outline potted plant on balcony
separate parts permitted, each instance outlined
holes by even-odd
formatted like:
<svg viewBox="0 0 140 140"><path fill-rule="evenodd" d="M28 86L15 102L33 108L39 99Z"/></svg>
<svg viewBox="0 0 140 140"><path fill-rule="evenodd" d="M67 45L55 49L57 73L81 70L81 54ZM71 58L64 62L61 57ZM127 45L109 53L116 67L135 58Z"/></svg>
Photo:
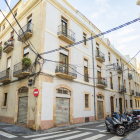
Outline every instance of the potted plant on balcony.
<svg viewBox="0 0 140 140"><path fill-rule="evenodd" d="M22 60L22 68L25 72L31 65L31 61L30 58L24 57Z"/></svg>
<svg viewBox="0 0 140 140"><path fill-rule="evenodd" d="M62 61L59 61L59 63L64 64L66 64Z"/></svg>
<svg viewBox="0 0 140 140"><path fill-rule="evenodd" d="M11 37L9 41L14 41L13 37Z"/></svg>
<svg viewBox="0 0 140 140"><path fill-rule="evenodd" d="M4 45L8 45L8 42L6 41L5 40Z"/></svg>

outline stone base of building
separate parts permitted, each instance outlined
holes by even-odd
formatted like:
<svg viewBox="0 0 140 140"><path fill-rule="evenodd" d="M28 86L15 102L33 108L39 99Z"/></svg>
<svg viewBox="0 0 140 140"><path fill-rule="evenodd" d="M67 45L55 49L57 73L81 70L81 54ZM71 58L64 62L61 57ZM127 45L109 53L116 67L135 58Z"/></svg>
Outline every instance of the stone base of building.
<svg viewBox="0 0 140 140"><path fill-rule="evenodd" d="M10 117L0 116L0 121L3 122L7 123L14 124L14 118Z"/></svg>

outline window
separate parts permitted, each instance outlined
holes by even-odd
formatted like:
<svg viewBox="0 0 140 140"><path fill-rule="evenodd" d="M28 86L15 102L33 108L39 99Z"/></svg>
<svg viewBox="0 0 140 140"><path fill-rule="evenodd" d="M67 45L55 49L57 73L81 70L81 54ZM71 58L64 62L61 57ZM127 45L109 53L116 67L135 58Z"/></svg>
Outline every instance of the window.
<svg viewBox="0 0 140 140"><path fill-rule="evenodd" d="M97 77L100 78L101 78L101 67L97 65Z"/></svg>
<svg viewBox="0 0 140 140"><path fill-rule="evenodd" d="M112 76L112 72L110 72L110 85L111 89L113 89L113 85Z"/></svg>
<svg viewBox="0 0 140 140"><path fill-rule="evenodd" d="M126 93L126 80L124 80L124 89L125 91L124 92Z"/></svg>
<svg viewBox="0 0 140 140"><path fill-rule="evenodd" d="M3 106L7 106L7 93L4 93L4 97Z"/></svg>
<svg viewBox="0 0 140 140"><path fill-rule="evenodd" d="M127 103L127 99L125 102L126 106L126 109L128 107Z"/></svg>
<svg viewBox="0 0 140 140"><path fill-rule="evenodd" d="M66 20L63 18L61 18L62 29L62 33L66 35L67 35L67 20Z"/></svg>
<svg viewBox="0 0 140 140"><path fill-rule="evenodd" d="M116 108L117 106L117 98L116 100Z"/></svg>
<svg viewBox="0 0 140 140"><path fill-rule="evenodd" d="M88 77L88 60L84 59L84 77L85 75L84 80L85 82L89 82Z"/></svg>
<svg viewBox="0 0 140 140"><path fill-rule="evenodd" d="M14 15L16 18L17 14L17 11L18 10L14 11Z"/></svg>
<svg viewBox="0 0 140 140"><path fill-rule="evenodd" d="M116 59L117 63L117 66L119 66L119 61L120 60Z"/></svg>
<svg viewBox="0 0 140 140"><path fill-rule="evenodd" d="M12 31L11 34L11 38L14 39L14 31Z"/></svg>
<svg viewBox="0 0 140 140"><path fill-rule="evenodd" d="M84 32L83 35L84 45L86 45L86 34Z"/></svg>
<svg viewBox="0 0 140 140"><path fill-rule="evenodd" d="M139 99L138 101L138 108L139 106Z"/></svg>
<svg viewBox="0 0 140 140"><path fill-rule="evenodd" d="M28 17L28 22L27 25L28 23L27 30L29 31L33 30L32 29L32 15Z"/></svg>
<svg viewBox="0 0 140 140"><path fill-rule="evenodd" d="M89 94L85 94L85 108L89 108Z"/></svg>
<svg viewBox="0 0 140 140"><path fill-rule="evenodd" d="M29 46L28 46L24 48L24 53L23 57L27 57L28 59L29 55Z"/></svg>
<svg viewBox="0 0 140 140"><path fill-rule="evenodd" d="M109 52L108 53L108 59L110 63L111 61L111 56Z"/></svg>
<svg viewBox="0 0 140 140"><path fill-rule="evenodd" d="M5 28L5 23L3 26L3 31Z"/></svg>
<svg viewBox="0 0 140 140"><path fill-rule="evenodd" d="M132 109L132 100L130 100L130 106Z"/></svg>
<svg viewBox="0 0 140 140"><path fill-rule="evenodd" d="M135 98L135 105L137 109L137 100Z"/></svg>
<svg viewBox="0 0 140 140"><path fill-rule="evenodd" d="M7 60L7 69L10 69L11 65L11 58L10 56Z"/></svg>
<svg viewBox="0 0 140 140"><path fill-rule="evenodd" d="M61 64L60 62L60 67L63 71L63 72L67 74L68 72L68 64L67 66L68 62L68 54L69 54L68 50L67 50L63 48L60 50L60 60Z"/></svg>
<svg viewBox="0 0 140 140"><path fill-rule="evenodd" d="M129 81L129 91L131 94L131 83Z"/></svg>

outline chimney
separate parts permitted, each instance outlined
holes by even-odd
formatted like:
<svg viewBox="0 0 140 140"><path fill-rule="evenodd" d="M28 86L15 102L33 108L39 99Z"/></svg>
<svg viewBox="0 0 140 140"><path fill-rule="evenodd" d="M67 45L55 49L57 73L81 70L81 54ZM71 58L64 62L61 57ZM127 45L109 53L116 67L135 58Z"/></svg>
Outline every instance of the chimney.
<svg viewBox="0 0 140 140"><path fill-rule="evenodd" d="M6 6L6 12L9 13L9 9L7 5ZM8 5L10 6L11 2L11 0L7 0Z"/></svg>

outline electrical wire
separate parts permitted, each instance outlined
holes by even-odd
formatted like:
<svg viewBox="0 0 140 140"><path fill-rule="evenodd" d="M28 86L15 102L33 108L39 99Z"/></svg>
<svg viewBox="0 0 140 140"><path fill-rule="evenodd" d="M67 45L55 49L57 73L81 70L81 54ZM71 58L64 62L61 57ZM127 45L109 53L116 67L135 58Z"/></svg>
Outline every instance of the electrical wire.
<svg viewBox="0 0 140 140"><path fill-rule="evenodd" d="M89 41L98 37L109 33L124 27L129 25L140 20L140 18L136 18L138 19L135 19L131 21L121 25L115 28L109 30L105 32L99 34L91 37L87 39L86 40L87 41ZM59 48L59 49L52 50L47 52L41 53L40 55L52 53L58 51L59 51L64 48L68 48L79 44L83 43L85 40L84 40L77 42L67 46Z"/></svg>
<svg viewBox="0 0 140 140"><path fill-rule="evenodd" d="M11 24L10 23L1 10L0 11L4 17L7 22L8 22L10 26L14 31L17 35L23 42L26 46L30 46L29 43L27 45L25 42L18 34ZM35 53L34 50L31 49L33 48L28 47L32 50L30 51L32 51L37 55L36 51Z"/></svg>
<svg viewBox="0 0 140 140"><path fill-rule="evenodd" d="M5 0L5 2L13 16L18 25L22 31L27 42L28 42L29 39L29 41L29 42L34 49L36 50L37 54L38 54L37 50L35 48L31 42L30 42L29 38L28 40L26 35L25 33L17 20L10 7L7 1L8 0Z"/></svg>

